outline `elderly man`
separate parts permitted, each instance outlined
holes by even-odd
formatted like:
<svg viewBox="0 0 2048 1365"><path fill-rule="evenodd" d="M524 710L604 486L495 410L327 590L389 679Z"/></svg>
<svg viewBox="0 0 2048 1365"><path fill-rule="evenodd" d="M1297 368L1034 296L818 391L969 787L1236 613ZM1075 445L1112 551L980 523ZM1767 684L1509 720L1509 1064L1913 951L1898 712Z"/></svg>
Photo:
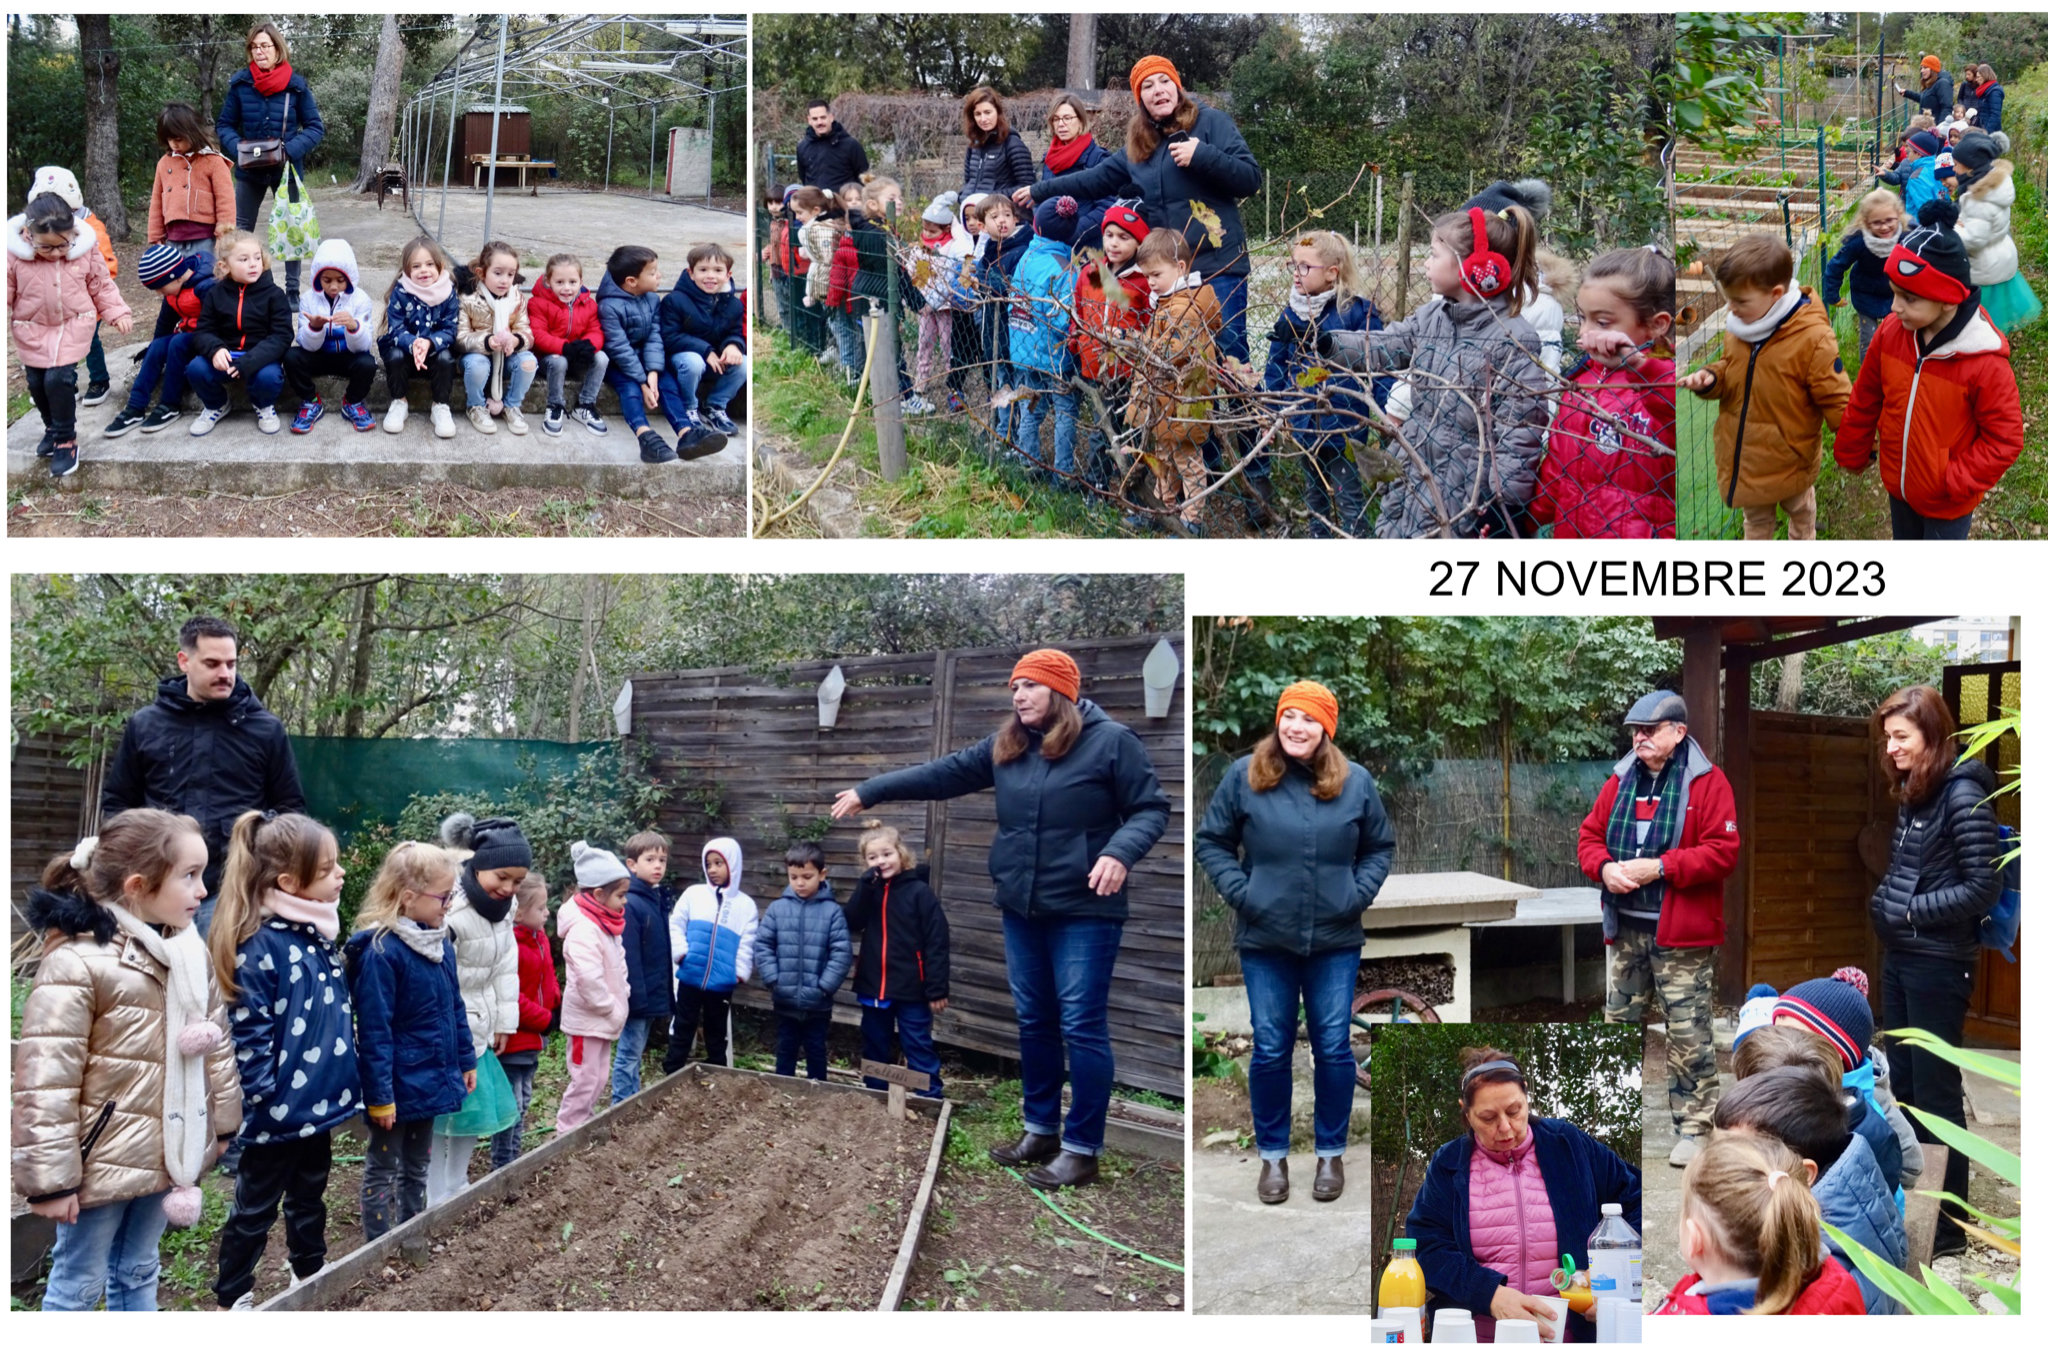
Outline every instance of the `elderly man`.
<svg viewBox="0 0 2048 1365"><path fill-rule="evenodd" d="M1684 698L1662 689L1640 698L1624 718L1633 748L1616 766L1579 830L1579 861L1587 876L1600 884L1605 938L1613 949L1605 1016L1608 1023L1639 1023L1653 988L1667 1025L1667 1086L1675 1140L1670 1164L1685 1166L1709 1131L1718 1096L1713 1037L1716 954L1723 940L1723 882L1734 869L1739 848L1735 805L1729 781L1689 735Z"/></svg>

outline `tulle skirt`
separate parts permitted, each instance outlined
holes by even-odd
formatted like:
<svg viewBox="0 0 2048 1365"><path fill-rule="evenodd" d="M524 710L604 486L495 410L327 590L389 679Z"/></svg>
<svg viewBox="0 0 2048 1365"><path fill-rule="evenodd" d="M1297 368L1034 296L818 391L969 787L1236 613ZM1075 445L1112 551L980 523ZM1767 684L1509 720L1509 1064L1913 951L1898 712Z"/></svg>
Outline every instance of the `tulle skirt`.
<svg viewBox="0 0 2048 1365"><path fill-rule="evenodd" d="M1982 305L2000 331L2009 334L2037 320L2042 314L2041 303L2023 274L2015 273L2008 281L1980 288L1980 298Z"/></svg>

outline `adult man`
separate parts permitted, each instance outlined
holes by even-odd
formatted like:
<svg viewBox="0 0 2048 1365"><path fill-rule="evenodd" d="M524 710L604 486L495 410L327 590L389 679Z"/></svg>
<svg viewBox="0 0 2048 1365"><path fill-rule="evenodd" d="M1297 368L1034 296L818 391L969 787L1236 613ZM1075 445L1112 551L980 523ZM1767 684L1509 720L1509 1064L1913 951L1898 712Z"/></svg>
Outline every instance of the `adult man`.
<svg viewBox="0 0 2048 1365"><path fill-rule="evenodd" d="M798 181L804 185L837 192L844 184L858 179L869 170L869 162L863 146L834 119L827 101L818 98L807 109L807 129L797 148Z"/></svg>
<svg viewBox="0 0 2048 1365"><path fill-rule="evenodd" d="M178 672L160 682L156 702L130 716L104 781L101 804L103 819L132 808L155 807L186 814L198 821L209 852L204 882L208 893L195 921L203 937L211 923L233 821L250 809L303 813L305 805L293 754L281 722L265 708L238 674L237 632L224 620L200 615L185 622L179 633Z"/></svg>
<svg viewBox="0 0 2048 1365"><path fill-rule="evenodd" d="M1719 1096L1713 1040L1716 956L1723 939L1723 883L1734 869L1739 849L1735 806L1729 781L1688 734L1686 704L1677 693L1661 689L1639 699L1623 720L1633 742L1631 753L1618 762L1580 828L1579 861L1586 875L1601 885L1604 935L1613 950L1605 1015L1608 1023L1639 1023L1653 988L1667 1025L1667 1088L1675 1141L1669 1160L1675 1166L1687 1165L1708 1133Z"/></svg>

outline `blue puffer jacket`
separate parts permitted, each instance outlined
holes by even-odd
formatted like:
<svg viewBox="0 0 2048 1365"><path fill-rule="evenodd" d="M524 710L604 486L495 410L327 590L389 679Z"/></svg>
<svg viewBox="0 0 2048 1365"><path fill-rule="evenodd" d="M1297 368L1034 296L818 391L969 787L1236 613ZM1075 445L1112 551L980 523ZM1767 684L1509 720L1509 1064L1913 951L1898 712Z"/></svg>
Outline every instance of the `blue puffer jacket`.
<svg viewBox="0 0 2048 1365"><path fill-rule="evenodd" d="M631 294L606 274L600 284L597 295L600 320L611 372L639 384L664 370L665 354L658 316L659 299L653 293Z"/></svg>
<svg viewBox="0 0 2048 1365"><path fill-rule="evenodd" d="M1902 1215L1867 1143L1860 1134L1851 1136L1848 1147L1812 1188L1823 1219L1865 1248L1883 1256L1891 1265L1903 1267L1907 1253ZM1891 1315L1901 1313L1900 1307L1856 1267L1832 1236L1825 1239L1831 1255L1854 1278L1863 1295L1869 1315Z"/></svg>
<svg viewBox="0 0 2048 1365"><path fill-rule="evenodd" d="M1009 357L1017 367L1064 378L1072 369L1072 354L1067 344L1074 284L1069 245L1036 235L1015 265L1009 289L1014 298L1008 309Z"/></svg>
<svg viewBox="0 0 2048 1365"><path fill-rule="evenodd" d="M441 962L434 963L414 950L394 931L361 930L352 936L346 948L346 966L357 1026L357 1060L365 1108L395 1104L397 1121L414 1121L460 1110L468 1094L463 1075L474 1067L476 1055L458 983L453 938L444 940Z"/></svg>
<svg viewBox="0 0 2048 1365"><path fill-rule="evenodd" d="M237 998L229 1012L243 1094L242 1140L263 1143L310 1137L343 1123L361 1110L363 1092L355 1057L351 1007L342 954L313 926L270 918L237 950L235 978Z"/></svg>
<svg viewBox="0 0 2048 1365"><path fill-rule="evenodd" d="M673 1013L673 959L667 918L675 897L668 888L650 884L633 875L629 880L622 938L629 980L629 1018L669 1018Z"/></svg>
<svg viewBox="0 0 2048 1365"><path fill-rule="evenodd" d="M1012 275L1036 235L1027 223L999 243L991 243L985 248L977 279L976 292L984 301L976 309L983 355L991 361L1007 364L1011 359L1007 305L997 301L1014 293Z"/></svg>
<svg viewBox="0 0 2048 1365"><path fill-rule="evenodd" d="M1263 380L1266 391L1276 393L1319 392L1330 385L1328 377L1307 386L1299 382L1304 372L1320 368L1328 375L1328 362L1316 354L1313 345L1318 334L1334 331L1380 331L1385 324L1370 300L1356 296L1340 308L1333 297L1312 320L1298 316L1291 305L1283 307L1270 334L1268 363ZM1353 383L1341 383L1331 400L1337 412L1298 414L1290 422L1303 446L1313 449L1331 442L1341 454L1343 437L1361 440L1368 434L1362 422L1370 414L1368 405ZM1393 391L1393 376L1383 373L1371 383L1372 398L1383 410Z"/></svg>
<svg viewBox="0 0 2048 1365"><path fill-rule="evenodd" d="M812 897L800 899L788 888L762 915L756 944L755 963L759 982L771 992L778 1012L809 1013L830 1009L832 996L847 979L853 960L849 931L842 910L832 893L829 881L822 882Z"/></svg>
<svg viewBox="0 0 2048 1365"><path fill-rule="evenodd" d="M1900 179L1898 189L1909 226L1917 226L1920 209L1929 203L1944 196L1942 182L1937 176L1938 158L1934 156L1922 156L1903 165L1894 172Z"/></svg>
<svg viewBox="0 0 2048 1365"><path fill-rule="evenodd" d="M656 309L662 346L668 358L685 351L704 356L722 351L728 345L737 345L744 354L746 347L744 312L740 295L730 288L718 294L707 294L685 275L662 300Z"/></svg>
<svg viewBox="0 0 2048 1365"><path fill-rule="evenodd" d="M456 291L451 289L449 296L439 304L428 304L394 283L385 299L385 331L379 340L380 353L386 358L408 350L416 338L427 337L432 351L446 351L453 347L459 322L460 302Z"/></svg>
<svg viewBox="0 0 2048 1365"><path fill-rule="evenodd" d="M1895 1191L1902 1186L1902 1156L1901 1145L1884 1112L1863 1092L1846 1085L1842 1093L1849 1130L1867 1144L1876 1167L1888 1189Z"/></svg>
<svg viewBox="0 0 2048 1365"><path fill-rule="evenodd" d="M1821 300L1831 308L1841 302L1841 286L1846 275L1853 308L1859 315L1880 320L1890 315L1892 308L1892 296L1889 278L1884 274L1884 259L1869 249L1860 231L1852 231L1845 236L1840 247L1824 268Z"/></svg>
<svg viewBox="0 0 2048 1365"><path fill-rule="evenodd" d="M303 174L305 157L323 141L325 129L320 112L303 75L295 70L285 89L267 98L256 91L250 69L245 65L233 75L219 105L216 127L220 150L231 164L235 162L240 141L284 138L287 160ZM283 174L280 167L235 170L236 177L254 183L277 184Z"/></svg>

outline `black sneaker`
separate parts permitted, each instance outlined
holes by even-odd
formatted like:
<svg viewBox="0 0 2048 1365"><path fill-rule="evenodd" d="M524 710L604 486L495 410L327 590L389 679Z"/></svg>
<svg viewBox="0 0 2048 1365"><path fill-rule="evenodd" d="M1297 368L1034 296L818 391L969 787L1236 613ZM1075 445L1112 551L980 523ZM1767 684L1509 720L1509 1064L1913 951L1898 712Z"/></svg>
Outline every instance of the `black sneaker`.
<svg viewBox="0 0 2048 1365"><path fill-rule="evenodd" d="M547 405L542 424L544 432L551 436L559 436L564 428L565 410L561 405Z"/></svg>
<svg viewBox="0 0 2048 1365"><path fill-rule="evenodd" d="M181 415L179 410L160 403L153 406L142 420L140 430L146 434L154 433L165 429L177 421Z"/></svg>
<svg viewBox="0 0 2048 1365"><path fill-rule="evenodd" d="M738 428L727 413L721 410L713 410L703 414L701 423L712 431L729 438L737 434Z"/></svg>
<svg viewBox="0 0 2048 1365"><path fill-rule="evenodd" d="M678 457L684 460L693 460L723 451L728 443L726 436L693 425L680 437L677 452Z"/></svg>
<svg viewBox="0 0 2048 1365"><path fill-rule="evenodd" d="M141 427L146 419L143 413L124 408L108 425L102 433L105 438L115 439Z"/></svg>
<svg viewBox="0 0 2048 1365"><path fill-rule="evenodd" d="M79 464L77 441L73 440L60 443L54 447L49 464L51 475L60 478L75 472Z"/></svg>
<svg viewBox="0 0 2048 1365"><path fill-rule="evenodd" d="M78 401L81 406L91 407L104 403L110 395L111 385L109 380L91 381L84 393Z"/></svg>
<svg viewBox="0 0 2048 1365"><path fill-rule="evenodd" d="M55 448L55 438L47 430L37 445L37 457L47 459Z"/></svg>
<svg viewBox="0 0 2048 1365"><path fill-rule="evenodd" d="M678 457L678 452L664 441L651 428L638 433L637 438L640 449L640 457L643 463L658 464L675 461Z"/></svg>

